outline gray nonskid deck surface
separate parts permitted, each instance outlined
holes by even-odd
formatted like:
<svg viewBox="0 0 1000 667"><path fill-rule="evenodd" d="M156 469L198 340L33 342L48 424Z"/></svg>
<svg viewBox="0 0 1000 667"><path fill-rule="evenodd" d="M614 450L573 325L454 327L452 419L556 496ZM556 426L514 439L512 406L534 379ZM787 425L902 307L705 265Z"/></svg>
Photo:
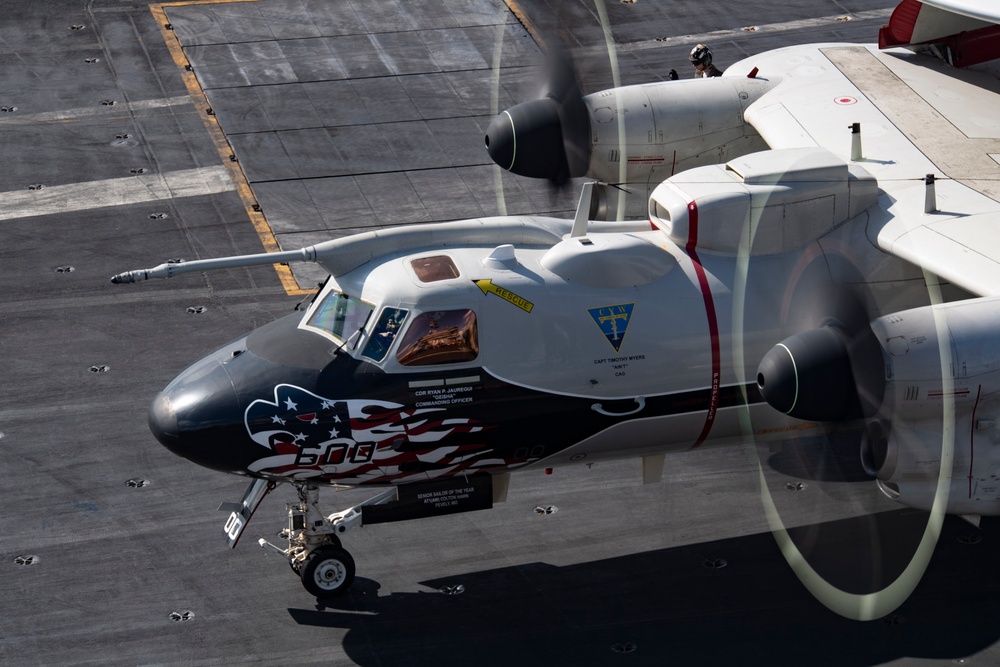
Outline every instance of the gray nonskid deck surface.
<svg viewBox="0 0 1000 667"><path fill-rule="evenodd" d="M293 493L281 488L264 502L239 549L226 549L218 502L239 500L246 480L196 467L159 447L146 428L146 409L155 392L202 354L289 311L301 297L287 295L272 267L226 271L126 287L110 285L111 274L164 261L261 251L262 242L201 109L189 94L154 12L142 2L60 0L46 3L0 2L0 107L0 142L0 470L3 476L0 569L0 664L92 664L574 665L755 664L995 664L1000 661L996 563L1000 558L997 521L986 519L981 532L949 518L930 569L912 597L886 621L851 623L826 610L797 582L769 534L759 495L758 460L784 520L819 572L850 591L870 591L899 574L924 528L927 515L891 504L858 476L850 433L835 441L697 452L668 459L663 484L642 486L638 460L515 475L508 501L486 512L359 529L344 536L358 563L358 581L350 596L318 606L279 557L256 548L257 535L275 540ZM498 179L481 143L493 110L535 95L536 37L562 33L577 46L587 91L611 85L606 52L593 3L491 2L346 2L263 0L167 6L164 11L280 245L290 248L377 226L496 214ZM780 7L764 2L652 2L608 3L624 83L661 79L673 67L688 75L686 53L696 41L709 40L722 65L757 51L810 41L871 41L893 3L799 1ZM570 212L577 194L504 174L502 184L509 213ZM324 508L343 508L368 496L367 490L322 493ZM498 89L491 68L501 52Z"/></svg>
<svg viewBox="0 0 1000 667"><path fill-rule="evenodd" d="M170 21L280 243L285 247L299 247L330 236L387 226L525 212L571 212L577 202L574 190L508 177L504 193L511 206L503 210L495 193L498 176L482 145L485 128L498 110L511 105L533 85L524 73L538 61L539 49L503 3L478 0L454 4L383 2L376 8L367 3L335 3L317 14L318 3L272 2L270 7L217 5L167 8ZM294 268L304 284L317 275L308 268ZM495 65L511 75L494 78ZM225 27L235 18L237 28Z"/></svg>

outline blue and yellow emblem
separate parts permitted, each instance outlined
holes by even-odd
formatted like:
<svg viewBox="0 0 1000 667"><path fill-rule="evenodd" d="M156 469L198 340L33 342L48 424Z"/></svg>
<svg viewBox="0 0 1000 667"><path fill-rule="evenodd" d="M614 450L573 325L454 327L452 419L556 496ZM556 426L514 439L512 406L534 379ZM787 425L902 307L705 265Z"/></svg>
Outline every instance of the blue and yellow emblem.
<svg viewBox="0 0 1000 667"><path fill-rule="evenodd" d="M587 309L590 314L616 352L620 350L622 343L634 309L634 303L628 303Z"/></svg>

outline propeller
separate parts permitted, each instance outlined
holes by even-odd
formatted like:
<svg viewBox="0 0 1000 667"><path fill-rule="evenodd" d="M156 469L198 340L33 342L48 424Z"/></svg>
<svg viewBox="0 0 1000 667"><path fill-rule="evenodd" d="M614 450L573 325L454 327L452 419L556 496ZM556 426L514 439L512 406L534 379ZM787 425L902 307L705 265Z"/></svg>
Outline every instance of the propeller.
<svg viewBox="0 0 1000 667"><path fill-rule="evenodd" d="M832 523L825 522L831 501L842 501L846 494L839 484L879 477L889 455L888 436L891 420L883 401L887 393L886 360L871 324L879 309L862 272L850 259L855 253L848 247L829 241L820 253L817 246L804 248L790 276L779 320L784 334L790 334L763 355L757 368L757 384L763 398L775 409L804 420L824 423L828 427L823 435L786 443L784 451L771 452L772 463L778 462L778 475L797 474L806 483L785 483L784 489L813 489L793 498L773 490L776 481L758 458L758 471L765 516L782 554L805 587L825 606L845 618L865 621L883 617L897 609L915 589L927 567L941 528L945 502L926 518L898 523L899 514L867 514ZM817 519L804 530L785 524L785 517L814 513ZM844 559L843 545L854 539L857 555ZM851 466L847 453L851 448L862 456ZM835 562L828 557L830 548L841 550ZM901 551L892 558L887 557L889 545ZM892 520L892 532L883 533Z"/></svg>
<svg viewBox="0 0 1000 667"><path fill-rule="evenodd" d="M807 283L797 288L808 296L801 313L797 314L802 329L780 342L764 355L757 369L757 384L763 398L775 409L799 419L824 422L836 422L871 417L879 410L885 391L885 383L881 348L869 324L870 320L865 295L859 286L824 284L811 288Z"/></svg>
<svg viewBox="0 0 1000 667"><path fill-rule="evenodd" d="M871 296L860 282L837 284L830 281L825 262L812 265L796 278L784 321L787 330L795 332L771 348L759 362L756 378L758 388L764 400L776 410L803 420L827 423L833 427L822 436L787 443L782 456L771 457L771 468L781 467L787 475L795 467L804 467L810 480L862 481L876 478L877 467L872 461L879 457L871 446L866 446L866 431L859 430L856 420L869 419L878 413L886 390L881 349L869 323L872 317ZM833 258L841 273L848 270L846 259ZM860 274L850 266L849 281L860 281ZM869 424L880 424L879 420L870 420Z"/></svg>
<svg viewBox="0 0 1000 667"><path fill-rule="evenodd" d="M485 144L491 159L506 170L521 176L547 179L560 187L570 179L586 175L589 167L591 145L589 116L569 47L560 44L548 50L545 68L545 83L539 98L521 103L502 112L492 120L486 131Z"/></svg>

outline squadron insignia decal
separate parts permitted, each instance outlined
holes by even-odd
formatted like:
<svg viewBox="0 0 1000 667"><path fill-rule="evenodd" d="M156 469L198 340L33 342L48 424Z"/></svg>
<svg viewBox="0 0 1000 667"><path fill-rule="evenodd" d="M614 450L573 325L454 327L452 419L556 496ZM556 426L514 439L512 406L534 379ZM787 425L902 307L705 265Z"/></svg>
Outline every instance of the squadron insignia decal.
<svg viewBox="0 0 1000 667"><path fill-rule="evenodd" d="M634 303L588 308L590 314L616 352L619 352L634 309Z"/></svg>

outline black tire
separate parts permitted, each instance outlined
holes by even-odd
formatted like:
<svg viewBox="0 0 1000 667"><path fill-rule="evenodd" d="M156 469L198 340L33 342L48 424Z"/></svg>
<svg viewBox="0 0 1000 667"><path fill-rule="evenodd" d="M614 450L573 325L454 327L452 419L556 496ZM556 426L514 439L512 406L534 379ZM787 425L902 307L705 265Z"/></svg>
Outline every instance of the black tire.
<svg viewBox="0 0 1000 667"><path fill-rule="evenodd" d="M327 598L340 595L347 591L353 582L355 575L355 564L353 559L346 550L332 546L324 546L313 552L305 561L300 574L302 582L308 592L318 598Z"/></svg>

